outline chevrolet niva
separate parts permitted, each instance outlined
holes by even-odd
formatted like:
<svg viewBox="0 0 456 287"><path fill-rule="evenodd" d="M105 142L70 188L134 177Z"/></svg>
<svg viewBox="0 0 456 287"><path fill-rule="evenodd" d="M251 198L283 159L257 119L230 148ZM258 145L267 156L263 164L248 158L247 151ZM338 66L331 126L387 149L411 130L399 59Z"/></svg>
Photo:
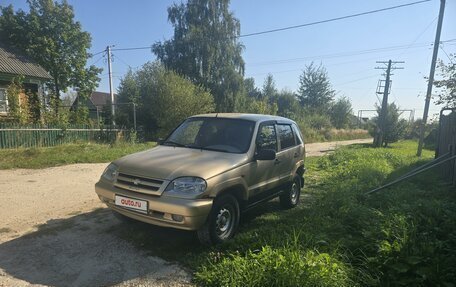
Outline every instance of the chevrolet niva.
<svg viewBox="0 0 456 287"><path fill-rule="evenodd" d="M304 184L304 164L305 150L303 137L295 122L286 118L275 116L251 114L223 114L219 113L193 116L184 121L164 140L159 141L159 145L155 148L126 156L114 161L107 166L95 188L100 200L113 210L116 217L137 220L156 225L187 230L196 230L200 241L205 244L218 244L233 237L237 229L241 213L250 209L259 203L278 197L283 208L292 208L299 203L301 189Z"/></svg>

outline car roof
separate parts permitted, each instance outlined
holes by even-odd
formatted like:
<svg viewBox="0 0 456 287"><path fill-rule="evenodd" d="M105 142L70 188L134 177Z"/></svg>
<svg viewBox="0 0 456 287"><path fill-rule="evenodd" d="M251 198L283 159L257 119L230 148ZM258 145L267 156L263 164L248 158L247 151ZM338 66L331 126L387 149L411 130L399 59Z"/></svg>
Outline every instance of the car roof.
<svg viewBox="0 0 456 287"><path fill-rule="evenodd" d="M294 121L287 118L282 117L278 116L261 114L236 113L235 113L208 113L210 114L205 114L195 115L191 117L207 117L222 118L241 119L248 120L256 122L271 121L283 122L294 123Z"/></svg>

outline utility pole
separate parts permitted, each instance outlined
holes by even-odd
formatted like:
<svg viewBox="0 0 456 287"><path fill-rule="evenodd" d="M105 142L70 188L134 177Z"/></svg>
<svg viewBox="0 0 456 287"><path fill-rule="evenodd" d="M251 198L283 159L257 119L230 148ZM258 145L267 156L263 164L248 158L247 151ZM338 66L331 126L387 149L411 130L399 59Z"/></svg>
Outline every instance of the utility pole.
<svg viewBox="0 0 456 287"><path fill-rule="evenodd" d="M403 69L403 67L394 67L393 64L404 63L403 61L395 61L389 60L388 62L384 61L378 61L375 63L387 64L386 73L385 85L384 87L382 104L378 124L376 130L376 134L374 140L374 146L379 147L383 144L384 133L386 126L387 113L388 103L388 97L390 90L390 86L391 82L390 78L392 70L399 69ZM386 69L383 67L377 67L374 69Z"/></svg>
<svg viewBox="0 0 456 287"><path fill-rule="evenodd" d="M421 157L423 145L425 128L428 116L429 108L432 92L436 64L439 46L440 42L440 38L444 13L445 5L445 0L440 0L440 8L437 28L433 50L433 54L430 71L426 96L425 102L425 106L422 120L420 130L419 141L417 153L417 157Z"/></svg>
<svg viewBox="0 0 456 287"><path fill-rule="evenodd" d="M111 47L113 46L107 46L106 50L108 62L108 67L109 83L110 91L111 107L111 111L112 123L114 127L115 125L115 103L113 89L112 73L111 56Z"/></svg>

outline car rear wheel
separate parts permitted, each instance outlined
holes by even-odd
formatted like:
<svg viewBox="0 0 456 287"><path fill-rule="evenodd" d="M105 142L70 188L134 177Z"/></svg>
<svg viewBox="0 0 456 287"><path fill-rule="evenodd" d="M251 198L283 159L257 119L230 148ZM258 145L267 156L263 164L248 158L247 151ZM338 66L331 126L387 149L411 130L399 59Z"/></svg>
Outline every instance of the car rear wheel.
<svg viewBox="0 0 456 287"><path fill-rule="evenodd" d="M206 245L213 245L222 243L233 237L239 224L240 213L239 204L235 197L228 194L215 199L212 208L204 225L197 231L200 242Z"/></svg>
<svg viewBox="0 0 456 287"><path fill-rule="evenodd" d="M298 175L293 178L293 181L287 189L287 190L283 192L280 196L280 203L282 207L287 208L292 208L296 206L299 202L300 198L301 186L301 180Z"/></svg>

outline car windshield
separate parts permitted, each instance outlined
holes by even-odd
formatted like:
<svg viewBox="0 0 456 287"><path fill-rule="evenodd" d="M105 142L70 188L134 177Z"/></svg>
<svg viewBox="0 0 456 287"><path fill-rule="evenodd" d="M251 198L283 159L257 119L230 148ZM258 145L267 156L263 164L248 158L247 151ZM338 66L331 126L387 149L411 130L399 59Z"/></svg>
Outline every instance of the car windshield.
<svg viewBox="0 0 456 287"><path fill-rule="evenodd" d="M210 118L189 118L178 127L162 144L165 145L185 147L233 153L245 153L249 148L255 124L254 122L246 120L237 119L217 118L212 117Z"/></svg>

